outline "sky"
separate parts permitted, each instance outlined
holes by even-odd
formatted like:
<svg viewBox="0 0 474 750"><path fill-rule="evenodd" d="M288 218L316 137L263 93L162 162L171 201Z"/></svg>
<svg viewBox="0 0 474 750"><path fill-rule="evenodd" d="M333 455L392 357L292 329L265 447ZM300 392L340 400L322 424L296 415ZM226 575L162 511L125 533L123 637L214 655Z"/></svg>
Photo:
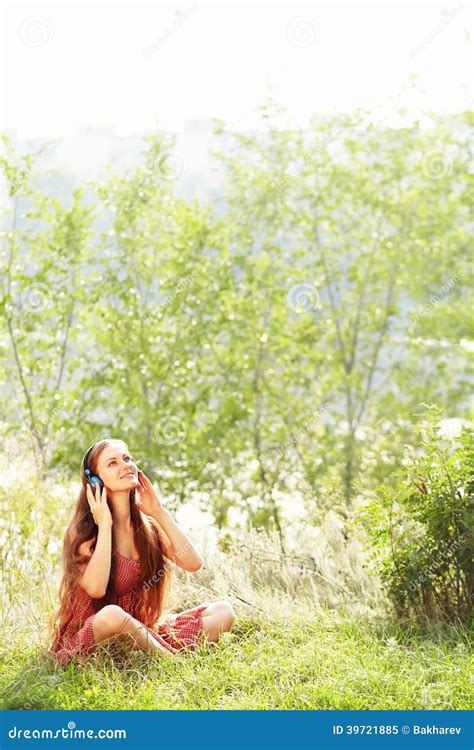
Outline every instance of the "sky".
<svg viewBox="0 0 474 750"><path fill-rule="evenodd" d="M166 129L182 130L187 120L220 117L230 128L258 127L258 106L270 95L288 108L290 123L305 125L312 115L352 109L358 106L378 108L383 112L389 102L400 101L413 113L430 110L442 113L459 111L472 105L472 17L469 3L284 3L206 3L189 1L182 3L6 3L2 6L0 130L15 131L18 137L67 137L84 127L113 126L120 135L153 131L157 122ZM417 90L409 93L405 90L413 74L417 74Z"/></svg>

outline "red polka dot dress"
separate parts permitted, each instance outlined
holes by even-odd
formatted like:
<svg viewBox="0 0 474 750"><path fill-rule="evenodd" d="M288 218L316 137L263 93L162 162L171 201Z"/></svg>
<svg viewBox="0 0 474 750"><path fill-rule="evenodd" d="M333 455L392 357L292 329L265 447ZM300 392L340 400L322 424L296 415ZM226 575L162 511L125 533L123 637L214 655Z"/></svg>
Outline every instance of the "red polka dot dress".
<svg viewBox="0 0 474 750"><path fill-rule="evenodd" d="M96 613L93 608L93 599L79 586L63 621L50 653L63 664L67 664L72 658L91 655L97 649L92 626ZM176 653L183 649L193 650L197 647L203 627L202 611L209 605L205 603L194 608L169 616L153 630L148 628L150 634L165 648L172 653ZM114 588L116 596L116 604L133 616L140 593L140 561L126 557L117 551L116 572Z"/></svg>

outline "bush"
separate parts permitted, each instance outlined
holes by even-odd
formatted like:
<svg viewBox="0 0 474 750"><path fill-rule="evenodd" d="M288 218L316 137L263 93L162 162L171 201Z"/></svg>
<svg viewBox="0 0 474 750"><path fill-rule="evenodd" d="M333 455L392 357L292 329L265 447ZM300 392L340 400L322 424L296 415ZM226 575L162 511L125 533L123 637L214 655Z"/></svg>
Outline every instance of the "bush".
<svg viewBox="0 0 474 750"><path fill-rule="evenodd" d="M472 565L472 540L474 488L473 467L474 459L472 426L460 420L440 420L439 409L431 407L426 418L416 429L421 441L421 455L413 456L398 472L395 488L379 487L377 498L368 505L369 533L375 544L374 554L381 577L398 615L418 620L425 618L464 623L469 621L472 611L474 580Z"/></svg>

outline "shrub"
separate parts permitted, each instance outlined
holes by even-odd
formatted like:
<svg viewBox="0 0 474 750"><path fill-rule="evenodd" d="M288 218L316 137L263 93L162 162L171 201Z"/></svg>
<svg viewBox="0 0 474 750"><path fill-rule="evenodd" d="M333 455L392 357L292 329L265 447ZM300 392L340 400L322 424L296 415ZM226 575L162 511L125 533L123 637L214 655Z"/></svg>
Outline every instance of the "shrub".
<svg viewBox="0 0 474 750"><path fill-rule="evenodd" d="M367 515L370 521L369 532L374 543L374 554L381 577L398 615L420 620L425 618L466 623L471 618L474 583L472 560L472 542L474 488L473 467L474 459L472 427L461 420L440 420L439 409L431 406L426 418L415 430L420 435L421 448L420 455L415 455L398 471L395 489L379 485L377 498L367 506Z"/></svg>

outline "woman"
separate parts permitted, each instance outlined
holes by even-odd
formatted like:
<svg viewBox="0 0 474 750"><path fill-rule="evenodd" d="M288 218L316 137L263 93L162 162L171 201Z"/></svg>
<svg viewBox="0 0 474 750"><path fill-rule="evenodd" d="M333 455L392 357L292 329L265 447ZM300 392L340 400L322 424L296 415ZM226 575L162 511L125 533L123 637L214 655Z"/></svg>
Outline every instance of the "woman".
<svg viewBox="0 0 474 750"><path fill-rule="evenodd" d="M229 630L236 616L231 605L224 600L205 603L176 615L170 615L158 623L163 614L169 583L169 559L188 572L196 572L203 565L198 553L190 540L162 505L149 479L136 466L124 442L116 439L105 439L93 445L86 454L82 463L82 486L71 522L65 534L63 546L63 575L60 586L60 607L51 620L52 654L64 664L74 657L88 655L94 652L98 643L117 637L136 648L172 655L184 648L194 649L204 638L215 643L223 631Z"/></svg>

